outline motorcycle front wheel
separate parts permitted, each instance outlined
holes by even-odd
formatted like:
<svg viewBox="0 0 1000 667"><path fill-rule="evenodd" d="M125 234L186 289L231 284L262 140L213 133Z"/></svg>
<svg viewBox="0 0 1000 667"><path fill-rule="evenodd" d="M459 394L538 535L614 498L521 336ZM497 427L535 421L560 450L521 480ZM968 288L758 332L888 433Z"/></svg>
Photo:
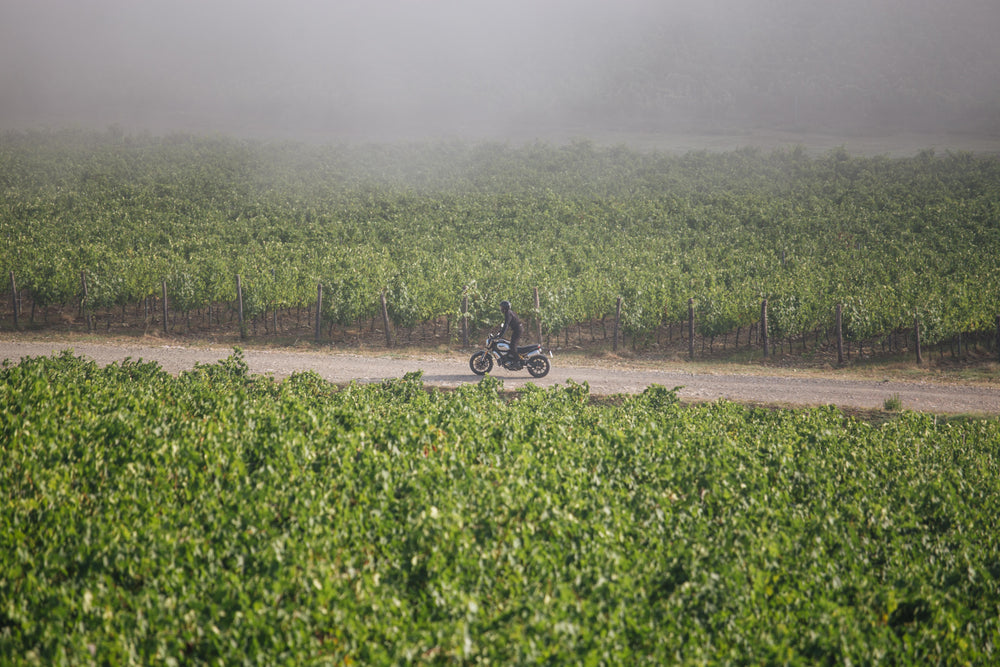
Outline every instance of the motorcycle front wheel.
<svg viewBox="0 0 1000 667"><path fill-rule="evenodd" d="M543 356L534 356L529 358L526 364L528 372L535 378L541 378L548 374L550 367L550 363L547 357Z"/></svg>
<svg viewBox="0 0 1000 667"><path fill-rule="evenodd" d="M472 355L469 362L470 369L477 375L484 375L492 370L493 366L493 358L484 351L480 350Z"/></svg>

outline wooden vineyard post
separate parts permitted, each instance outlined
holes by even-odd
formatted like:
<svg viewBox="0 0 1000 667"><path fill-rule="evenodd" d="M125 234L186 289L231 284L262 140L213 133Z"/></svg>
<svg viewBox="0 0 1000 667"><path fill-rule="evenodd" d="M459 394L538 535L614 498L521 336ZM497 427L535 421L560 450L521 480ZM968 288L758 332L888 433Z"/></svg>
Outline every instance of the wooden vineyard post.
<svg viewBox="0 0 1000 667"><path fill-rule="evenodd" d="M842 325L842 304L838 303L836 306L835 325L835 332L837 345L838 365L843 365L844 361L844 351Z"/></svg>
<svg viewBox="0 0 1000 667"><path fill-rule="evenodd" d="M462 332L462 340L463 348L468 348L469 346L468 308L468 295L464 294L462 299L461 306Z"/></svg>
<svg viewBox="0 0 1000 667"><path fill-rule="evenodd" d="M12 299L13 325L15 330L19 330L18 309L17 291L16 286L14 271L10 270L10 280Z"/></svg>
<svg viewBox="0 0 1000 667"><path fill-rule="evenodd" d="M243 297L241 280L241 276L237 273L236 278L237 301L238 321L241 339L246 339L246 331L244 319Z"/></svg>
<svg viewBox="0 0 1000 667"><path fill-rule="evenodd" d="M618 348L622 302L622 298L618 296L616 303L616 314L614 327L613 346L613 351L617 352Z"/></svg>
<svg viewBox="0 0 1000 667"><path fill-rule="evenodd" d="M80 305L80 316L86 318L88 333L91 331L91 321L89 312L87 310L88 292L88 288L85 271L81 271L81 281L83 294Z"/></svg>
<svg viewBox="0 0 1000 667"><path fill-rule="evenodd" d="M916 360L918 365L923 363L920 339L920 334L919 317L914 317L914 332L915 344ZM1000 326L1000 318L998 318L998 326ZM999 328L997 332L1000 332Z"/></svg>
<svg viewBox="0 0 1000 667"><path fill-rule="evenodd" d="M383 290L380 297L381 303L381 309L387 347L392 347L392 340L389 326L390 324L387 308L386 294L385 290Z"/></svg>
<svg viewBox="0 0 1000 667"><path fill-rule="evenodd" d="M164 335L168 333L168 310L167 287L167 282L162 280L162 300L163 322Z"/></svg>
<svg viewBox="0 0 1000 667"><path fill-rule="evenodd" d="M767 299L763 299L761 307L761 338L763 345L763 356L765 359L769 356L768 345L767 307Z"/></svg>
<svg viewBox="0 0 1000 667"><path fill-rule="evenodd" d="M278 320L277 316L278 308L277 302L272 305L272 328L271 335L278 335ZM271 271L272 279L275 275L275 271L273 268Z"/></svg>
<svg viewBox="0 0 1000 667"><path fill-rule="evenodd" d="M693 337L694 333L694 299L689 297L688 306L688 315L689 357L690 361L694 359L694 341Z"/></svg>
<svg viewBox="0 0 1000 667"><path fill-rule="evenodd" d="M321 336L321 324L322 320L321 316L322 310L322 284L320 281L317 286L317 299L316 308L315 331L315 340L318 342Z"/></svg>
<svg viewBox="0 0 1000 667"><path fill-rule="evenodd" d="M536 339L538 344L542 344L542 335L541 314L539 292L538 288L534 287L534 311L536 323Z"/></svg>

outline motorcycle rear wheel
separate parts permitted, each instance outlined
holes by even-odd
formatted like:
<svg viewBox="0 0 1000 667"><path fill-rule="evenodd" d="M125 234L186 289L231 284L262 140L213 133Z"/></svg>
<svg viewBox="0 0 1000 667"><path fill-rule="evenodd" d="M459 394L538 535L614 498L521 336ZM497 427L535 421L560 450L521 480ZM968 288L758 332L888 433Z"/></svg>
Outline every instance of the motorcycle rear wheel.
<svg viewBox="0 0 1000 667"><path fill-rule="evenodd" d="M481 350L472 355L469 362L470 368L475 375L484 375L492 370L493 366L493 358Z"/></svg>
<svg viewBox="0 0 1000 667"><path fill-rule="evenodd" d="M533 356L528 359L526 366L529 373L536 378L541 378L548 374L550 367L550 363L547 357L543 356Z"/></svg>

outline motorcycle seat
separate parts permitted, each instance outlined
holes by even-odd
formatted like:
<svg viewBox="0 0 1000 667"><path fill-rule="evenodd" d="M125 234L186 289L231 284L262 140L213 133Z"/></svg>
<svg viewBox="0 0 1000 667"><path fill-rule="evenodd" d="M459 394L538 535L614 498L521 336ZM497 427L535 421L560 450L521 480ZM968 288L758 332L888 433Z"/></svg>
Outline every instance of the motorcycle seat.
<svg viewBox="0 0 1000 667"><path fill-rule="evenodd" d="M523 355L540 349L542 345L536 344L532 345L520 346L517 349L519 354Z"/></svg>

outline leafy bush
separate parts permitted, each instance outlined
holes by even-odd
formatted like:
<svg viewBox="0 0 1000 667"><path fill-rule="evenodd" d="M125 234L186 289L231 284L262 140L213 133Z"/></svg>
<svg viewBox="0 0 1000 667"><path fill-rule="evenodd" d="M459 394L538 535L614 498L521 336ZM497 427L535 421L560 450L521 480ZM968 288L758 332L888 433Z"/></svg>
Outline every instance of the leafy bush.
<svg viewBox="0 0 1000 667"><path fill-rule="evenodd" d="M826 663L995 664L1000 643L1000 545L993 535L1000 515L1000 421L944 420L904 411L881 426L855 420L832 408L777 412L725 403L683 408L674 392L658 386L608 403L592 402L586 385L527 387L510 397L495 377L448 392L424 390L419 373L383 383L334 387L310 372L279 382L248 375L238 349L228 360L174 377L152 364L131 361L102 368L70 354L3 364L0 377L0 651L8 664L97 663L355 663L441 662L666 664L671 663Z"/></svg>

